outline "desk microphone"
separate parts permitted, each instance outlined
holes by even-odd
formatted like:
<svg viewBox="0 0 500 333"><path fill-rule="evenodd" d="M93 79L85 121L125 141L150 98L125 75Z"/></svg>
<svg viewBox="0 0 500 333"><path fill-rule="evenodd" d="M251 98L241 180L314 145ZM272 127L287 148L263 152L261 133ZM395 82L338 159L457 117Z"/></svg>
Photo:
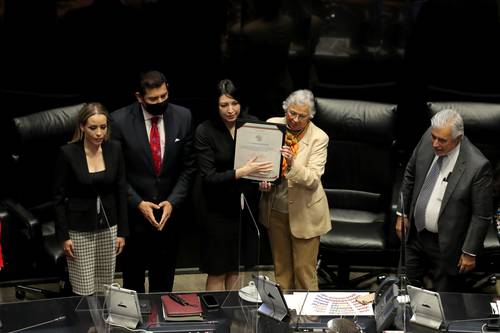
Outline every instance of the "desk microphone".
<svg viewBox="0 0 500 333"><path fill-rule="evenodd" d="M248 203L245 196L243 192L241 192L240 199L240 227L241 229L241 224L243 221L243 213L245 209L245 206L248 211L253 225L256 232L257 242L256 247L257 245L256 256L256 265L258 268L260 261L260 252L261 234L259 228ZM257 300L260 299L257 288L256 289L252 291L254 296ZM246 287L244 287L239 290L244 294L247 293L244 289ZM255 289L258 286L254 286Z"/></svg>
<svg viewBox="0 0 500 333"><path fill-rule="evenodd" d="M305 306L307 298L309 294L310 290L308 289L299 311L298 315L297 316L297 321L295 329L295 331L297 331L299 330L299 326L300 320L304 306Z"/></svg>
<svg viewBox="0 0 500 333"><path fill-rule="evenodd" d="M47 321L32 325L15 330L7 332L8 333L15 333L38 327L55 322L66 319L66 316L63 315Z"/></svg>
<svg viewBox="0 0 500 333"><path fill-rule="evenodd" d="M257 224L256 220L254 217L249 205L243 192L242 191L240 198L240 203L242 212L246 206L254 226L259 240L260 242L260 231Z"/></svg>
<svg viewBox="0 0 500 333"><path fill-rule="evenodd" d="M406 224L406 218L409 219L409 215L407 218L406 215L404 201L404 196L402 190L400 193L400 203L402 218L402 232L401 236L400 259L399 275L400 289L400 295L407 295L407 291L406 289L407 285L406 266L406 243L407 239Z"/></svg>
<svg viewBox="0 0 500 333"><path fill-rule="evenodd" d="M243 192L242 192L240 196L240 202L241 208L240 219L241 221L243 217L242 214L246 206L253 224L256 231L257 239L258 243L257 244L257 266L259 265L260 259L260 250L261 234L255 218Z"/></svg>
<svg viewBox="0 0 500 333"><path fill-rule="evenodd" d="M499 332L499 324L500 316L494 316L496 317L489 316L491 317L476 318L472 319L454 320L448 322L445 327L445 332L448 332L449 330L450 325L457 323L467 323L482 322L486 322L481 329L481 332L487 333L488 332ZM486 328L489 330L484 330L484 328Z"/></svg>
<svg viewBox="0 0 500 333"><path fill-rule="evenodd" d="M407 232L406 219L411 218L406 214L404 196L402 191L400 191L399 196L402 219L401 237L400 258L398 270L399 289L396 299L399 305L396 311L396 315L394 319L394 326L404 332L407 331L406 327L408 319L411 317L411 309L409 305L410 299L407 290L408 281L406 273L406 254Z"/></svg>

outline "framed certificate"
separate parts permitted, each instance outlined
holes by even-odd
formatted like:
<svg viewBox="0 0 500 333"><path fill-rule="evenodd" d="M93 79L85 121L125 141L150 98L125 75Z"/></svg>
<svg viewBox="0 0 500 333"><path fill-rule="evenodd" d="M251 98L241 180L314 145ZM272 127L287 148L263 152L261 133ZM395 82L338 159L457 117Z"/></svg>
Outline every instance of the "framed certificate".
<svg viewBox="0 0 500 333"><path fill-rule="evenodd" d="M281 175L281 170L282 156L280 150L284 143L286 128L284 124L277 124L252 120L238 119L236 124L235 145L234 169L240 168L250 160L256 158L256 162L272 162L273 166L272 170L265 174L251 174L242 178L259 181L266 181L273 182L279 179Z"/></svg>

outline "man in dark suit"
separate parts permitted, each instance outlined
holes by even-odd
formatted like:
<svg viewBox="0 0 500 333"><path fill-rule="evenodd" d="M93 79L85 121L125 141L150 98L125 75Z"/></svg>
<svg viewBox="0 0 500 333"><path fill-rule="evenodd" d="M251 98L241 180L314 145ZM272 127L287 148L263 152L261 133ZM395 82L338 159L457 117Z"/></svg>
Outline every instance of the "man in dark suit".
<svg viewBox="0 0 500 333"><path fill-rule="evenodd" d="M454 110L442 110L431 119L431 127L425 132L407 164L401 189L404 200L404 207L409 207L409 219L405 219L405 225L410 226L407 241L407 268L408 278L412 284L421 284L424 276L431 270L434 288L439 291L461 291L465 289L464 274L474 269L476 264L476 256L482 248L485 236L492 217L492 171L490 163L476 147L464 136L463 121L460 115ZM396 230L400 238L404 219L398 214L396 225Z"/></svg>
<svg viewBox="0 0 500 333"><path fill-rule="evenodd" d="M192 153L192 117L189 109L168 102L168 85L163 74L157 71L149 71L141 75L140 86L136 93L137 102L116 111L111 114L112 137L122 142L127 174L130 235L122 262L124 287L144 293L145 271L148 270L149 292L166 292L172 290L177 252L177 237L179 207L187 196L194 170L194 157Z"/></svg>

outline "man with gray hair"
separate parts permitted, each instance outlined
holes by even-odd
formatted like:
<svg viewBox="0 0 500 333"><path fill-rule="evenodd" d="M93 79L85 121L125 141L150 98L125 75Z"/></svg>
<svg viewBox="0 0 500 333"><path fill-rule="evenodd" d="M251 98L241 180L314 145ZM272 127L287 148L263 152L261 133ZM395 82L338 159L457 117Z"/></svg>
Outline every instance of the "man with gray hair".
<svg viewBox="0 0 500 333"><path fill-rule="evenodd" d="M465 291L465 274L475 268L477 255L482 248L485 236L492 217L492 169L490 163L483 155L464 135L463 119L456 111L448 109L438 112L431 120L431 127L426 131L417 145L406 167L401 188L404 205L404 213L400 202L396 226L397 235L401 238L403 225L403 213L407 214L404 222L407 227L406 263L409 283L422 286L424 275L431 274L434 289L438 291Z"/></svg>

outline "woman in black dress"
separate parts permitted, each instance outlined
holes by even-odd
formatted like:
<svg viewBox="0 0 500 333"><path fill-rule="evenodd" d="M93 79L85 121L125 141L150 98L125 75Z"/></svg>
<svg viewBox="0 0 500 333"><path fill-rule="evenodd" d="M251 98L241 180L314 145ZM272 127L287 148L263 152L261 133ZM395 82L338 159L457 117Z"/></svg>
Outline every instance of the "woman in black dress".
<svg viewBox="0 0 500 333"><path fill-rule="evenodd" d="M219 82L216 99L218 112L197 127L195 135L195 149L197 154L198 172L195 188L196 213L202 226L203 234L201 263L201 269L208 274L206 285L206 290L232 290L238 278L239 252L239 239L240 195L243 183L242 177L258 172L269 172L272 168L272 163L249 161L239 169L234 169L234 138L237 118L246 117L239 102L240 97L237 90L232 82L226 79Z"/></svg>

